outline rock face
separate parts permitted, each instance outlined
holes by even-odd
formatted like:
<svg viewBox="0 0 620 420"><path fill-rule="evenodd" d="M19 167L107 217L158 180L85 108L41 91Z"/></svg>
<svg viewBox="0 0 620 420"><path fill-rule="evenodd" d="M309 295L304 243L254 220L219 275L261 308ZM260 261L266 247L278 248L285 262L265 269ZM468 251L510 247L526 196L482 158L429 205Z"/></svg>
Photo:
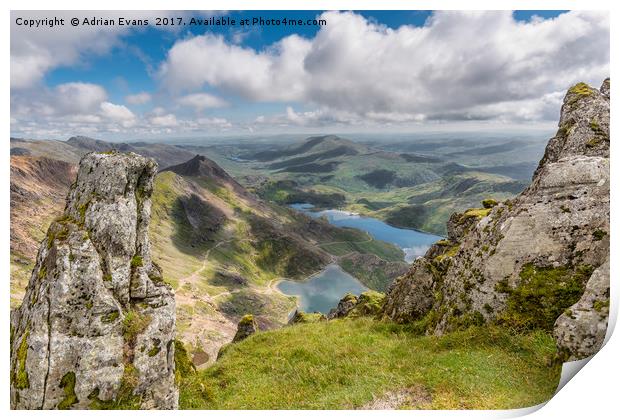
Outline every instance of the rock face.
<svg viewBox="0 0 620 420"><path fill-rule="evenodd" d="M174 381L175 300L173 290L163 282L159 269L151 260L147 233L150 216L152 184L157 166L154 161L132 153L91 153L82 158L76 180L68 195L64 215L51 224L46 237L40 246L35 266L21 306L11 314L11 407L18 409L93 408L152 408L171 409L177 407L178 391Z"/></svg>
<svg viewBox="0 0 620 420"><path fill-rule="evenodd" d="M396 280L390 287L384 309L384 315L399 322L422 321L428 333L440 334L454 329L491 321L521 329L540 328L553 332L555 323L555 335L567 358L582 358L594 353L601 346L607 323L607 309L600 310L608 296L609 274L609 80L605 80L599 91L581 83L571 88L564 98L558 132L550 141L529 187L513 200L498 204L486 203L484 207L452 215L448 224L448 238L432 246L423 258L416 260L408 273Z"/></svg>
<svg viewBox="0 0 620 420"><path fill-rule="evenodd" d="M554 328L554 336L560 352L564 354L567 360L576 360L590 356L593 352L601 346L605 337L609 313L610 296L609 291L610 284L609 273L609 261L593 272L587 284L586 289L580 300L566 311L556 320Z"/></svg>

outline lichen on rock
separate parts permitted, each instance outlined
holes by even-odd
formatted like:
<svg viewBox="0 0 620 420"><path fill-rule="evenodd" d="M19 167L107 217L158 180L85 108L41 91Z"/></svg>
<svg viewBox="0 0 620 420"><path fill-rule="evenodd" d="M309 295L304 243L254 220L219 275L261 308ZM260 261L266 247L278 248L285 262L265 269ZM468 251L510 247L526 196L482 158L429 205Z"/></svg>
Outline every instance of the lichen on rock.
<svg viewBox="0 0 620 420"><path fill-rule="evenodd" d="M45 239L41 243L22 306L11 313L11 325L14 335L11 351L12 380L11 391L11 406L16 409L89 408L126 408L119 403L124 391L137 402L131 408L177 408L178 391L174 381L175 302L173 289L163 284L155 284L151 279L162 275L152 261L147 233L151 210L150 195L157 166L154 161L132 153L115 153L91 153L82 158L76 180L68 195L64 214L51 224ZM136 350L144 346L151 347L154 339L162 344L162 350L153 356ZM144 321L138 328L128 330L126 323L134 317Z"/></svg>

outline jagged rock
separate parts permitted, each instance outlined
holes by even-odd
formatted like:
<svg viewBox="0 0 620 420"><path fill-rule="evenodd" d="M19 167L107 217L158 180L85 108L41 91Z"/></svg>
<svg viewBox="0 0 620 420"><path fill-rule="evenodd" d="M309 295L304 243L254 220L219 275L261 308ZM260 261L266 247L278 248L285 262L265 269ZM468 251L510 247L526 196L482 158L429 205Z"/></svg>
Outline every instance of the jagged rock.
<svg viewBox="0 0 620 420"><path fill-rule="evenodd" d="M174 381L175 300L173 290L162 281L160 270L151 260L147 231L150 218L152 184L157 166L154 161L132 153L91 153L82 158L76 181L71 187L63 216L53 222L40 246L35 266L21 307L11 313L11 407L19 409L88 408L151 408L172 409L178 406L178 390Z"/></svg>
<svg viewBox="0 0 620 420"><path fill-rule="evenodd" d="M386 301L383 311L388 317L397 322L407 322L419 319L431 310L435 302L434 297L434 282L433 275L429 263L419 259L414 262L410 271L406 274L396 279L392 284L387 292Z"/></svg>
<svg viewBox="0 0 620 420"><path fill-rule="evenodd" d="M327 317L323 314L319 312L307 313L302 311L296 310L293 316L289 321L289 325L297 324L302 323L313 323L318 322L327 321Z"/></svg>
<svg viewBox="0 0 620 420"><path fill-rule="evenodd" d="M430 248L424 257L415 261L409 272L395 281L390 288L384 310L385 315L399 322L415 321L425 318L430 321L429 330L437 334L486 321L506 323L518 328L542 328L551 332L556 318L579 299L593 270L602 265L609 257L609 81L605 80L600 91L583 84L578 84L569 90L564 100L558 132L550 141L529 187L516 198L496 205L452 215L448 223L448 239ZM584 357L582 352L569 357ZM573 346L567 349L572 352L577 348Z"/></svg>
<svg viewBox="0 0 620 420"><path fill-rule="evenodd" d="M585 291L580 300L566 311L556 320L553 334L561 352L565 353L568 360L576 360L587 357L593 354L602 346L606 333L608 321L610 297L609 290L610 285L609 276L609 261L608 261L593 272L586 286Z"/></svg>
<svg viewBox="0 0 620 420"><path fill-rule="evenodd" d="M240 320L237 327L237 331L233 339L233 342L241 341L252 335L258 331L259 329L258 325L253 315L247 314Z"/></svg>

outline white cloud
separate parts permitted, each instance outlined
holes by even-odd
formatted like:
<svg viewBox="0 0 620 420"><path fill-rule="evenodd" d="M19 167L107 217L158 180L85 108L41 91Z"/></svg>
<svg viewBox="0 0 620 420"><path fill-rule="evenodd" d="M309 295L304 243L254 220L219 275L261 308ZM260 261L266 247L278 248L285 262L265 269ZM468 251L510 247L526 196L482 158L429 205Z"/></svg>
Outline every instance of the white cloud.
<svg viewBox="0 0 620 420"><path fill-rule="evenodd" d="M199 126L208 127L230 128L233 126L226 118L213 117L211 118L200 118L195 121Z"/></svg>
<svg viewBox="0 0 620 420"><path fill-rule="evenodd" d="M131 26L78 25L74 27L69 24L70 18L79 18L81 23L85 18L116 19L120 18L149 20L150 27L164 31L177 32L181 30L181 25L154 25L155 17L186 17L197 14L209 15L218 14L222 12L146 11L11 11L11 52L10 56L11 89L26 89L38 84L47 72L60 66L68 66L80 63L89 54L100 55L108 53L113 47L121 44L121 38L133 31ZM64 18L66 26L32 28L15 23L18 17L26 19Z"/></svg>
<svg viewBox="0 0 620 420"><path fill-rule="evenodd" d="M135 124L136 117L133 112L123 105L118 105L108 102L103 102L100 106L103 116L109 120L121 123L125 127L129 127Z"/></svg>
<svg viewBox="0 0 620 420"><path fill-rule="evenodd" d="M199 89L206 84L220 87L253 100L265 101L270 100L295 100L303 96L305 87L303 61L311 45L309 41L296 35L292 35L273 45L263 52L259 53L250 48L245 48L227 43L223 37L207 33L207 34L179 41L169 51L167 59L161 66L159 73L168 88L174 91Z"/></svg>
<svg viewBox="0 0 620 420"><path fill-rule="evenodd" d="M18 126L23 131L25 125L32 130L25 129L26 132L57 132L62 127L71 134L78 126L82 132L97 130L115 130L132 127L137 123L137 116L126 106L112 103L107 100L107 94L104 88L96 84L73 82L59 85L53 88L42 88L38 90L21 91L11 97L12 126Z"/></svg>
<svg viewBox="0 0 620 420"><path fill-rule="evenodd" d="M412 122L429 120L510 119L519 120L536 118L527 108L542 109L554 92L561 92L579 80L599 85L609 72L609 15L605 12L572 11L550 20L533 19L528 22L515 22L511 12L463 12L441 11L435 13L423 27L404 26L393 30L350 12L326 12L321 16L329 22L310 40L292 35L261 51L228 43L223 37L207 34L177 41L158 71L163 83L172 91L200 89L207 85L256 101L275 101L314 104L323 114L325 109L354 114L363 119L398 122ZM312 115L300 119L293 113L289 113L290 122L305 123Z"/></svg>
<svg viewBox="0 0 620 420"><path fill-rule="evenodd" d="M57 86L54 90L55 103L51 104L55 112L63 115L68 114L84 114L96 111L102 102L106 100L107 96L106 92L101 86L88 83L66 83Z"/></svg>
<svg viewBox="0 0 620 420"><path fill-rule="evenodd" d="M174 114L168 113L170 114L158 115L151 117L149 121L153 125L160 127L177 127L179 124L177 119Z"/></svg>
<svg viewBox="0 0 620 420"><path fill-rule="evenodd" d="M194 94L187 95L178 99L178 103L183 106L192 107L197 111L201 111L207 108L218 108L223 107L229 105L226 101L216 96L206 93L196 93Z"/></svg>
<svg viewBox="0 0 620 420"><path fill-rule="evenodd" d="M152 98L150 94L146 92L139 92L141 93L132 94L125 97L125 101L129 104L134 105L141 105L150 102Z"/></svg>

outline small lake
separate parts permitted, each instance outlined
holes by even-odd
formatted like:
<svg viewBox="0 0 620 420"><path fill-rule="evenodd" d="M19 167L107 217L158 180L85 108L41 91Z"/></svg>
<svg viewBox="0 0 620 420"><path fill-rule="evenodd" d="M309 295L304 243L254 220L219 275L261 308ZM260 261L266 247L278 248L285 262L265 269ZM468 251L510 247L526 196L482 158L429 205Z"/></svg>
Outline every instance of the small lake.
<svg viewBox="0 0 620 420"><path fill-rule="evenodd" d="M283 293L287 295L297 296L299 299L299 308L305 312L313 312L317 311L326 314L333 308L336 307L340 299L347 293L351 293L358 295L368 289L354 277L345 272L337 264L330 264L323 271L310 277L303 283L285 280L278 283L277 288Z"/></svg>
<svg viewBox="0 0 620 420"><path fill-rule="evenodd" d="M301 203L289 206L314 218L325 217L331 224L341 227L355 228L366 232L376 239L391 243L401 248L405 254L405 261L410 262L423 255L431 245L443 237L410 229L397 228L377 219L361 216L354 213L338 210L332 210L312 211L314 205ZM330 309L334 308L342 297L348 292L357 295L369 289L354 277L344 271L337 264L330 264L321 272L312 276L302 283L283 279L276 287L286 295L298 296L300 309L305 312L320 312L327 314Z"/></svg>
<svg viewBox="0 0 620 420"><path fill-rule="evenodd" d="M346 227L355 228L366 232L376 239L394 244L402 249L405 254L405 261L410 262L423 255L431 245L443 237L411 229L396 228L380 220L374 218L362 216L350 212L338 210L332 210L312 211L313 205L305 204L292 204L291 207L308 215L315 218L324 217L332 224L341 227Z"/></svg>

